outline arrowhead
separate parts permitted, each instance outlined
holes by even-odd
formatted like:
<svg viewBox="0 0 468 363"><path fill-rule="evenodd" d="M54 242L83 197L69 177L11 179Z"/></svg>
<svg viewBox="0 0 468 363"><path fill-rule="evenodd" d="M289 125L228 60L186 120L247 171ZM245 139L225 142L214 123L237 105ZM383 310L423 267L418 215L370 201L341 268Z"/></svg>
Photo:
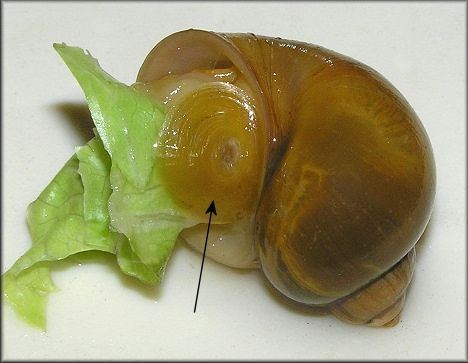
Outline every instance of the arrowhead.
<svg viewBox="0 0 468 363"><path fill-rule="evenodd" d="M214 201L212 201L210 205L206 211L205 214L212 212L213 213L216 215L217 215Z"/></svg>

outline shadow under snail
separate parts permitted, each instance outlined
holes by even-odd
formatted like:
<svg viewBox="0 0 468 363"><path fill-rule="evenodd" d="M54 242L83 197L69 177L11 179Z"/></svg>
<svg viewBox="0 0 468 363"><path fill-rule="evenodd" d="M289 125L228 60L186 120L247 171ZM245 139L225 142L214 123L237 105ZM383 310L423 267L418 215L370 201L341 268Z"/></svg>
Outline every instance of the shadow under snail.
<svg viewBox="0 0 468 363"><path fill-rule="evenodd" d="M228 266L244 268L260 267L273 286L292 300L308 305L327 305L335 316L349 323L376 326L392 326L398 323L415 264L415 245L428 223L434 199L436 182L434 157L429 139L417 115L401 94L382 76L364 64L324 48L300 42L247 34L221 34L198 30L188 30L173 34L156 45L146 58L133 87L162 104L167 112L163 139L158 157L165 184L181 207L201 219L206 208L214 198L219 212L210 229L210 244L206 255ZM181 231L180 237L197 250L203 251L206 222Z"/></svg>

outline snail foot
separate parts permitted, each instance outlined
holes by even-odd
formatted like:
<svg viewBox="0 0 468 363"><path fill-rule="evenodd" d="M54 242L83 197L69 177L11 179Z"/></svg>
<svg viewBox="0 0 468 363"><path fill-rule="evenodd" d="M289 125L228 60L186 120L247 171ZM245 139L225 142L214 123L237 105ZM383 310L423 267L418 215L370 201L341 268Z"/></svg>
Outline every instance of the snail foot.
<svg viewBox="0 0 468 363"><path fill-rule="evenodd" d="M413 248L405 257L383 276L367 285L355 293L330 304L329 308L334 315L345 322L352 324L362 324L374 327L391 327L398 324L404 304L406 296L406 291L414 272L415 256L415 249Z"/></svg>

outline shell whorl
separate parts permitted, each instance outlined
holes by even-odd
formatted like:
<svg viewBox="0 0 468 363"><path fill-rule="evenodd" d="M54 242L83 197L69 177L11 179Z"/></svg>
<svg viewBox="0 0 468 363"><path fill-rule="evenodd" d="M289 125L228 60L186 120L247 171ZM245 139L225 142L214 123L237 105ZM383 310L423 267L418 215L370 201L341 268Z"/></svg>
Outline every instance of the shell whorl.
<svg viewBox="0 0 468 363"><path fill-rule="evenodd" d="M428 222L434 197L435 179L435 166L429 139L417 115L400 93L382 76L370 68L349 58L323 48L303 43L250 35L242 36L233 36L232 40L249 61L266 95L273 114L271 129L275 130L280 143L274 158L277 162L272 174L267 178L257 216L257 234L256 241L263 270L272 283L287 296L306 304L324 304L351 294L389 270L407 254L418 240Z"/></svg>

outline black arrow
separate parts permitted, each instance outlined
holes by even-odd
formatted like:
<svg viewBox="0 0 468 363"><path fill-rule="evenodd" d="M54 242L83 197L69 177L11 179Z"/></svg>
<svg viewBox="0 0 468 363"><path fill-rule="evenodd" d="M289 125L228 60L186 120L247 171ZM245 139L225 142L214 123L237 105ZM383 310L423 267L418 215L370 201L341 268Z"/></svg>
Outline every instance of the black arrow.
<svg viewBox="0 0 468 363"><path fill-rule="evenodd" d="M194 314L196 311L197 303L199 292L202 274L204 261L206 252L208 238L211 220L211 219L213 212L216 216L217 215L215 205L213 200L208 208L205 213L205 214L210 213L206 238L203 255L202 261L201 268L198 285L195 303L194 310Z"/></svg>

